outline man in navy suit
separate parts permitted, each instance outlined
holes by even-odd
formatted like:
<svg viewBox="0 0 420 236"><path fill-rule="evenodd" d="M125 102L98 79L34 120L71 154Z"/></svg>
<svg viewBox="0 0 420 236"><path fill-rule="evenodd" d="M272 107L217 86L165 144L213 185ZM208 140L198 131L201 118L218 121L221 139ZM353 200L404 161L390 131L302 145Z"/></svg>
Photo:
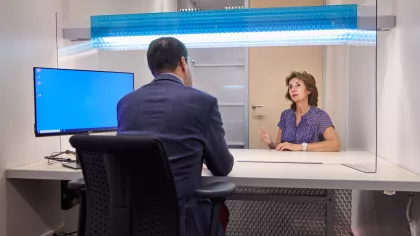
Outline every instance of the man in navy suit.
<svg viewBox="0 0 420 236"><path fill-rule="evenodd" d="M160 138L166 147L176 184L180 206L181 236L207 236L209 231L211 208L211 204L207 201L198 201L193 194L194 190L201 186L201 173L204 160L209 170L216 176L227 176L232 169L234 160L228 149L225 139L225 133L216 98L199 90L192 88L192 77L190 71L193 62L189 59L187 50L182 42L174 38L167 37L154 40L149 46L147 53L148 65L155 78L152 82L136 90L122 98L117 105L118 127L118 133L135 132L141 135L150 135Z"/></svg>

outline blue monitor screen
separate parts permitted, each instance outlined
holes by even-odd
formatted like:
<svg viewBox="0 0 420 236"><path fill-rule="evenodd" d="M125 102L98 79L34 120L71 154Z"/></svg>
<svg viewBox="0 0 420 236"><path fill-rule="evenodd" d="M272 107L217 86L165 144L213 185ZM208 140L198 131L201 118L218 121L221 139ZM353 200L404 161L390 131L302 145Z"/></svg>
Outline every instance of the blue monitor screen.
<svg viewBox="0 0 420 236"><path fill-rule="evenodd" d="M116 108L119 100L134 89L134 73L108 72L44 68L34 68L34 88L35 110L35 135L40 136L107 131L115 130L117 126L117 119Z"/></svg>

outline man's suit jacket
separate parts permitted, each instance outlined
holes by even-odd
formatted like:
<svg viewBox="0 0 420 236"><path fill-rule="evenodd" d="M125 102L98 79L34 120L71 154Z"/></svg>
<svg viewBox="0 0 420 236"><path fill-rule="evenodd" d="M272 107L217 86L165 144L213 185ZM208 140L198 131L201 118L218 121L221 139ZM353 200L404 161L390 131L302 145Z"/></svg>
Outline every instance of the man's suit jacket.
<svg viewBox="0 0 420 236"><path fill-rule="evenodd" d="M135 132L141 135L150 135L160 138L164 143L170 162L176 184L180 208L181 236L207 236L209 231L211 204L207 201L197 201L193 195L193 191L201 186L202 165L204 160L209 170L216 176L225 176L229 174L233 166L233 158L228 149L224 136L225 134L216 98L199 90L183 85L179 78L171 74L160 74L150 83L136 90L122 98L117 105L118 127L118 133Z"/></svg>

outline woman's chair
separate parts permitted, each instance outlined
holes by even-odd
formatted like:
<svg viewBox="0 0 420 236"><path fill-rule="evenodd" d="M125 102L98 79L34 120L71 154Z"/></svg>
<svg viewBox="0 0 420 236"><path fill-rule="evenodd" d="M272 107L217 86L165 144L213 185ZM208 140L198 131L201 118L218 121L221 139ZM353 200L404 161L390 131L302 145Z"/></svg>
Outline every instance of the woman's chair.
<svg viewBox="0 0 420 236"><path fill-rule="evenodd" d="M161 141L155 138L135 136L94 136L85 135L71 137L70 142L76 151L81 163L84 178L69 182L68 188L82 191L79 226L79 235L123 236L152 235L180 235L180 224L179 207L175 183L164 147ZM226 197L235 190L235 184L221 182L210 184L202 189L196 190L196 197L210 199L213 204L212 219L209 231L211 236L216 236L218 232L220 208Z"/></svg>

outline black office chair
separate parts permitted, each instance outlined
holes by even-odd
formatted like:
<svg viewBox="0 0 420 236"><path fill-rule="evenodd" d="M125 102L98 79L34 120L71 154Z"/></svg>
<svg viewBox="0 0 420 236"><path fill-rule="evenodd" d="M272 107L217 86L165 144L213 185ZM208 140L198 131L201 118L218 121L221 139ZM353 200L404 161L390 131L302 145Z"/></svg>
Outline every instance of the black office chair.
<svg viewBox="0 0 420 236"><path fill-rule="evenodd" d="M134 136L92 136L85 135L71 137L70 142L76 151L81 163L84 178L74 181L70 181L68 187L82 192L79 231L79 235L110 235L114 236L161 235L180 235L179 209L175 184L167 156L162 142L154 138ZM227 196L235 190L235 184L219 182L211 184L195 192L198 197L210 199L213 203L212 220L209 232L209 236L216 236L218 232L220 208ZM85 201L82 200L85 192Z"/></svg>

